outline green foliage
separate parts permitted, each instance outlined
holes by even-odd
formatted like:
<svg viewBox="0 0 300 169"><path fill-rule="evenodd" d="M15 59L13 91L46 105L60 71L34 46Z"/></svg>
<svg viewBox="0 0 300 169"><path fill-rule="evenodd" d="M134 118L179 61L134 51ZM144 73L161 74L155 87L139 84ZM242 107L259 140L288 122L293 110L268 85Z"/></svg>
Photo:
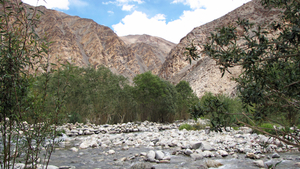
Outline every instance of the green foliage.
<svg viewBox="0 0 300 169"><path fill-rule="evenodd" d="M122 122L129 112L133 112L135 104L130 93L131 89L128 85L127 79L122 76L113 74L109 69L102 66L96 70L92 68L79 68L68 63L63 65L57 71L50 75L49 84L47 88L47 94L50 94L57 90L57 83L64 84L69 84L66 86L61 86L58 90L65 91L66 95L64 97L65 104L64 115L62 118L73 123L78 122L89 122L97 124L110 123L115 123L120 121L121 118ZM43 75L36 79L36 89L43 89L42 83L46 77ZM47 109L54 109L53 99L49 98L47 101ZM56 80L59 79L59 82Z"/></svg>
<svg viewBox="0 0 300 169"><path fill-rule="evenodd" d="M69 63L61 65L58 70L50 74L44 74L35 78L34 83L33 92L38 93L44 89L43 82L48 80L48 85L46 88L46 95L54 96L56 90L64 91L65 95L59 97L64 100L64 106L60 118L72 123L81 122L89 122L97 124L110 123L121 123L130 121L145 120L160 122L172 122L175 118L188 117L188 109L190 105L198 99L192 92L191 88L187 82L180 82L176 87L170 83L159 78L159 77L148 72L138 75L134 79L134 86L130 86L126 78L122 76L113 74L108 68L100 67L96 70L92 68L80 68ZM50 110L54 109L55 103L53 97L45 98L45 109ZM63 84L58 89L57 84Z"/></svg>
<svg viewBox="0 0 300 169"><path fill-rule="evenodd" d="M200 102L199 102L190 109L191 116L195 119L195 121L200 117L204 117L210 119L211 124L212 126L211 130L212 129L216 131L221 131L224 126L225 128L231 126L236 123L235 118L236 118L235 113L238 112L242 111L242 105L240 101L236 98L231 98L225 95L219 95L215 96L211 93L205 93L205 95L201 98Z"/></svg>
<svg viewBox="0 0 300 169"><path fill-rule="evenodd" d="M199 100L195 93L193 93L193 91L188 82L186 81L180 81L175 87L178 94L177 99L177 113L175 118L178 119L185 119L183 120L189 119L189 109L192 105L196 104Z"/></svg>
<svg viewBox="0 0 300 169"><path fill-rule="evenodd" d="M273 126L274 126L274 124L268 123L264 123L258 126L258 127L263 130L271 134L277 135L276 134L276 132ZM264 134L258 131L256 131L257 133L262 134Z"/></svg>
<svg viewBox="0 0 300 169"><path fill-rule="evenodd" d="M235 130L239 130L239 127L235 126L231 127Z"/></svg>
<svg viewBox="0 0 300 169"><path fill-rule="evenodd" d="M247 20L240 20L234 25L219 28L212 33L208 43L203 46L204 49L202 53L212 57L220 67L223 76L226 71L230 73L229 67L241 66L243 72L238 78L234 79L237 83L239 92L246 111L243 115L249 121L246 123L240 120L245 125L254 127L261 123L267 122L271 123L275 123L286 128L299 125L300 107L300 57L299 48L300 33L299 29L300 25L300 19L299 14L300 6L300 2L295 0L289 0L285 1L277 0L261 0L261 3L267 8L278 8L282 10L282 16L281 21L272 23L266 27L259 25L255 25ZM287 130L285 131L278 131L276 135L269 134L288 144L296 146L300 146L299 138ZM196 51L190 50L192 59L195 59Z"/></svg>
<svg viewBox="0 0 300 169"><path fill-rule="evenodd" d="M175 87L168 82L160 79L158 76L154 75L150 72L146 72L137 76L133 79L135 86L135 98L139 105L139 110L141 114L141 120L145 120L147 119L152 121L163 122L169 122L173 121L173 118L177 108L176 100L177 94Z"/></svg>
<svg viewBox="0 0 300 169"><path fill-rule="evenodd" d="M192 126L193 128L193 130L201 130L205 129L207 125L205 124L199 123L197 123Z"/></svg>
<svg viewBox="0 0 300 169"><path fill-rule="evenodd" d="M45 89L48 87L48 77L41 83L45 90L38 91L33 88L35 82L34 77L29 73L35 73L35 69L40 68L48 74L47 69L48 62L45 62L49 44L45 38L36 34L35 29L39 22L39 12L35 9L24 7L21 1L13 0L0 0L0 45L0 77L0 96L1 100L0 105L0 120L1 124L0 128L1 132L1 162L0 166L4 169L13 168L16 162L24 162L26 169L29 165L33 168L37 168L39 158L42 149L46 150L43 161L45 167L48 165L51 154L56 143L55 139L57 135L56 127L51 124L58 124L60 120L60 111L63 106L63 101L58 97L53 97L55 103L54 105L55 109L46 112L45 105L45 101L48 96ZM18 155L24 153L25 157L18 158ZM61 91L56 91L54 95L60 95ZM26 121L30 121L29 125Z"/></svg>
<svg viewBox="0 0 300 169"><path fill-rule="evenodd" d="M179 126L179 130L183 130L184 129L189 130L193 130L193 129L192 125L185 123L186 124L182 124Z"/></svg>
<svg viewBox="0 0 300 169"><path fill-rule="evenodd" d="M82 123L83 121L81 115L78 113L74 112L70 114L69 117L69 123L71 123L75 124L77 122Z"/></svg>
<svg viewBox="0 0 300 169"><path fill-rule="evenodd" d="M191 130L200 130L205 129L206 125L205 125L198 123L192 125L185 123L186 124L182 124L179 126L179 130L184 130L182 129Z"/></svg>

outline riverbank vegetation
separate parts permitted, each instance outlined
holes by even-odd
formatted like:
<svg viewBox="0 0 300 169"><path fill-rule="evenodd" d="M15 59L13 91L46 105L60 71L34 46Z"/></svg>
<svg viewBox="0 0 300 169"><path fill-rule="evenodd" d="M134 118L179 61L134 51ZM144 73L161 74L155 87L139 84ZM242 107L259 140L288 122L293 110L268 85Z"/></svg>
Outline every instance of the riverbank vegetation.
<svg viewBox="0 0 300 169"><path fill-rule="evenodd" d="M242 74L238 77L234 79L238 85L238 90L244 110L236 115L227 111L228 105L218 97L210 96L207 102L203 102L195 106L193 112L194 114L203 116L209 114L212 118L211 122L216 130L220 130L220 126L228 126L234 120L241 124L252 128L264 134L271 136L291 145L300 147L299 132L295 127L299 125L300 119L300 55L299 51L300 35L300 16L299 18L300 2L297 0L261 0L262 5L269 9L278 8L282 10L281 20L266 26L262 25L256 25L245 19L240 19L234 24L218 28L210 36L207 43L203 45L199 44L200 48L204 49L201 53L214 59L222 72L222 76L226 73L230 73L230 67L239 66L242 68ZM200 57L195 43L186 48L190 54L189 59L196 59Z"/></svg>
<svg viewBox="0 0 300 169"><path fill-rule="evenodd" d="M48 86L46 90L48 96L59 88L57 88L58 79L60 84L68 84L67 86L61 85L59 90L66 92L63 99L65 104L61 118L68 122L74 123L78 122L98 124L112 123L120 123L132 121L143 121L147 120L155 122L172 122L179 119L189 119L189 114L188 109L192 104L197 102L198 99L187 82L183 81L174 86L170 82L163 80L149 72L137 75L133 80L133 85L123 76L114 74L107 68L101 66L96 70L89 67L85 68L81 68L68 64L64 64L61 68L52 74L43 74L35 78L30 92L39 93L44 89L43 83L47 80L47 76L51 76L48 80ZM53 98L49 97L45 100L45 106L46 110L50 110L54 109Z"/></svg>

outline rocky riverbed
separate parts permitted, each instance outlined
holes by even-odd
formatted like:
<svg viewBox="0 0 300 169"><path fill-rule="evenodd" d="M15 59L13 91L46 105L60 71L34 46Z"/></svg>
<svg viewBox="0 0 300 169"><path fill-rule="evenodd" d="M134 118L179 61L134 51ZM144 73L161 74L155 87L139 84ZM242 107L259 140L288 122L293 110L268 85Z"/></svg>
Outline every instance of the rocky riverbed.
<svg viewBox="0 0 300 169"><path fill-rule="evenodd" d="M202 130L193 131L181 130L177 128L183 123L161 124L146 121L141 123L128 123L113 125L74 124L69 124L59 127L67 133L60 138L62 140L56 150L52 155L50 162L50 168L59 168L63 169L72 168L84 168L88 169L103 168L205 168L267 168L272 165L278 164L276 168L300 168L300 158L298 148L286 145L278 140L254 133L250 128L242 127L238 130L234 130L229 127L226 132L219 133Z"/></svg>

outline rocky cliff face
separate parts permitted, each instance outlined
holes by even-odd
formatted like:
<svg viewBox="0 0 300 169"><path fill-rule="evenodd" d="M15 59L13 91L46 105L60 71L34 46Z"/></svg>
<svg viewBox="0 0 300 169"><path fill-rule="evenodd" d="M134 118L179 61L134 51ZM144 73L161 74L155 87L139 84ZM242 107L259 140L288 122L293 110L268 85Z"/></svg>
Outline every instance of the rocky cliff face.
<svg viewBox="0 0 300 169"><path fill-rule="evenodd" d="M61 59L63 63L67 61L78 66L87 66L89 65L95 68L101 65L108 67L112 72L126 76L131 80L136 74L139 74L149 70L157 73L170 50L175 44L162 39L145 35L140 36L138 35L119 38L109 27L100 25L89 19L84 19L76 16L72 16L53 10L46 9L45 7L37 7L45 14L40 18L41 22L37 30L40 33L46 33L52 43L50 47L50 58L51 62L57 63L57 59Z"/></svg>
<svg viewBox="0 0 300 169"><path fill-rule="evenodd" d="M191 86L196 93L199 98L206 92L219 93L224 93L232 95L235 95L235 90L236 84L230 80L232 76L235 77L241 73L241 69L238 67L236 67L231 70L232 74L226 73L222 79L220 74L219 67L215 63L215 61L203 55L198 61L193 61L191 65L186 61L186 57L184 53L186 51L185 48L190 45L193 41L194 44L203 44L207 41L207 37L210 37L210 32L214 31L218 27L225 26L230 24L235 25L238 18L247 19L252 22L262 25L262 26L267 25L273 21L278 20L279 10L274 10L266 9L262 6L258 0L253 0L245 4L233 11L222 17L204 25L194 28L186 37L182 38L180 42L176 47L172 49L161 68L159 72L159 76L168 80L176 84L181 80L185 80L189 82ZM198 49L201 51L201 48Z"/></svg>
<svg viewBox="0 0 300 169"><path fill-rule="evenodd" d="M134 53L135 57L138 62L140 69L141 72L152 71L153 74L157 74L165 60L166 57L170 51L176 44L173 43L161 38L147 35L129 35L127 36L121 37L121 38L127 45L129 49L132 53Z"/></svg>

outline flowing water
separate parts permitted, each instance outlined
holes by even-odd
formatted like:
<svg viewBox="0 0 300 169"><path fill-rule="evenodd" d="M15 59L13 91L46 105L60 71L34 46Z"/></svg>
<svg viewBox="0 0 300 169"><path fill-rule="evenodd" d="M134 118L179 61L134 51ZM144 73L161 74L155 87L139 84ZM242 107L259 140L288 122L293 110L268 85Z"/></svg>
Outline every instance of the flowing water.
<svg viewBox="0 0 300 169"><path fill-rule="evenodd" d="M69 150L70 147L78 147L79 141L71 141L69 145L64 148L59 148L53 153L51 157L50 164L57 166L72 166L78 169L104 169L108 168L110 169L129 168L136 163L141 162L148 163L157 169L164 169L168 168L173 169L180 168L185 169L183 168L190 169L197 168L207 160L210 159L215 160L222 163L224 165L218 168L223 169L254 169L258 168L253 163L254 160L245 158L245 154L238 154L238 158L234 158L230 155L224 158L205 158L201 160L194 161L191 157L183 155L170 155L171 159L169 163L155 163L145 162L140 155L141 151L146 153L150 150L160 150L166 152L170 154L175 150L171 148L163 149L160 147L131 147L127 150L122 150L122 147L118 147L104 148L101 147L84 149L79 149L77 153ZM283 161L276 168L283 169L297 169L300 167L295 165L298 162L300 162L300 153L279 153L281 157L280 159L270 159L272 160L266 158L262 159L265 163L267 161L270 163L276 163L276 161ZM111 149L115 150L115 154L110 155L106 153ZM269 154L265 154L267 158L267 156L272 156ZM125 157L127 159L124 161Z"/></svg>

